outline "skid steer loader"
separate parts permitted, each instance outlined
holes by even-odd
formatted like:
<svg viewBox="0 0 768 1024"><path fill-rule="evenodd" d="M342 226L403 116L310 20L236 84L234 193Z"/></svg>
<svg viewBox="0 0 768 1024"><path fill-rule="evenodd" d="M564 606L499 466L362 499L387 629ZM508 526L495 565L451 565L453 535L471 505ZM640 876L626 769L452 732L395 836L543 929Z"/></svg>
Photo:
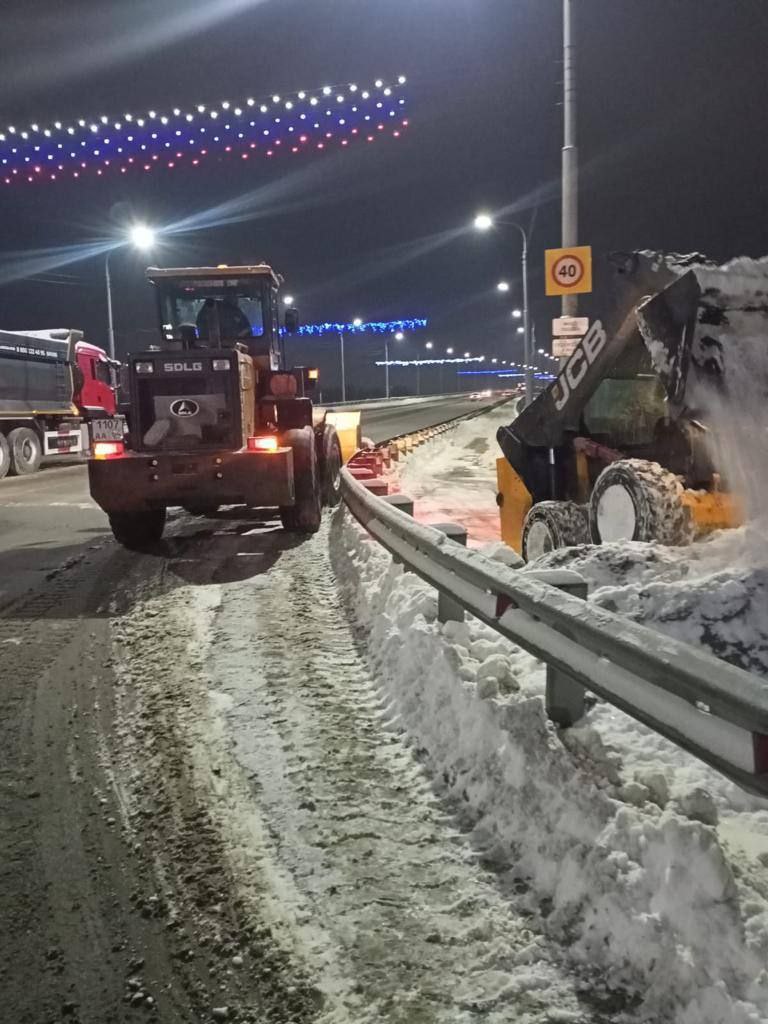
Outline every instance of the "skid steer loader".
<svg viewBox="0 0 768 1024"><path fill-rule="evenodd" d="M592 325L553 383L496 436L505 457L497 461L502 538L530 561L552 549L579 544L634 540L680 545L710 531L739 524L743 519L744 480L737 479L738 409L743 390L751 390L759 406L768 393L763 352L768 325L767 262L742 259L718 268L699 256L669 256L647 252L612 254L617 296L613 315ZM739 377L750 384L735 389L733 379Z"/></svg>

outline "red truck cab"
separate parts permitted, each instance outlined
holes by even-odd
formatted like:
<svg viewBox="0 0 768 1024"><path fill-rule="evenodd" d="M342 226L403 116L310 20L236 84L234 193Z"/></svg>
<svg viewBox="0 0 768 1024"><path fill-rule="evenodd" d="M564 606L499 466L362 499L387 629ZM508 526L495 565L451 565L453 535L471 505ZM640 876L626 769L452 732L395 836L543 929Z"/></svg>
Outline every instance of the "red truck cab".
<svg viewBox="0 0 768 1024"><path fill-rule="evenodd" d="M111 417L115 415L117 407L116 394L118 362L111 360L101 348L79 341L75 345L76 363L80 373L76 375L74 394L74 401L81 415L88 420L104 416Z"/></svg>

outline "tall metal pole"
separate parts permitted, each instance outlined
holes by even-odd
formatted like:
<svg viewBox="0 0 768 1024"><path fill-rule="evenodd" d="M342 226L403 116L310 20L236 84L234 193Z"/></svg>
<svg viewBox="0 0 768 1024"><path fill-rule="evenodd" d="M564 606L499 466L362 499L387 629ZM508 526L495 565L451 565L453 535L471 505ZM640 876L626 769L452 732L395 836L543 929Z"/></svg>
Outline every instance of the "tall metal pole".
<svg viewBox="0 0 768 1024"><path fill-rule="evenodd" d="M108 321L108 350L111 359L115 359L115 340L113 316L112 293L111 287L110 262L111 250L106 254L105 267L105 275Z"/></svg>
<svg viewBox="0 0 768 1024"><path fill-rule="evenodd" d="M563 0L563 87L564 133L562 153L562 247L577 246L578 232L578 152L576 138L576 116L577 104L576 81L576 55L572 32L573 24L573 0ZM563 295L562 300L562 315L573 316L577 314L577 295Z"/></svg>
<svg viewBox="0 0 768 1024"><path fill-rule="evenodd" d="M388 400L390 396L389 369L389 360L388 339L385 338L385 396Z"/></svg>
<svg viewBox="0 0 768 1024"><path fill-rule="evenodd" d="M339 332L340 348L340 364L341 374L342 402L346 402L346 390L345 367L344 344L344 336L343 332Z"/></svg>
<svg viewBox="0 0 768 1024"><path fill-rule="evenodd" d="M520 231L523 240L522 263L523 305L524 351L524 361L527 367L531 366L531 345L528 298L527 249L527 235L523 229L516 225ZM530 404L533 399L533 387L532 372L528 367L525 371L525 392L526 406Z"/></svg>

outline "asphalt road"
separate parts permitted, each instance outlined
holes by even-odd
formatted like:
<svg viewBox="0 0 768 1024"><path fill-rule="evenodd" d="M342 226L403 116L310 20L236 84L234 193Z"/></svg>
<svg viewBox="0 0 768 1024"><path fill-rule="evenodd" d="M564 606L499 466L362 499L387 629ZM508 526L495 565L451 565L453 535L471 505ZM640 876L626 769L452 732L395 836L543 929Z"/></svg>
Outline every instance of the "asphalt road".
<svg viewBox="0 0 768 1024"><path fill-rule="evenodd" d="M88 491L87 472L85 465L50 466L28 478L6 478L0 482L0 607L45 582L49 574L60 572L61 566L83 557L95 545L103 544L110 535L105 514L91 501ZM488 403L464 397L454 397L387 406L363 407L362 424L364 434L377 442L392 436L425 427L482 407Z"/></svg>

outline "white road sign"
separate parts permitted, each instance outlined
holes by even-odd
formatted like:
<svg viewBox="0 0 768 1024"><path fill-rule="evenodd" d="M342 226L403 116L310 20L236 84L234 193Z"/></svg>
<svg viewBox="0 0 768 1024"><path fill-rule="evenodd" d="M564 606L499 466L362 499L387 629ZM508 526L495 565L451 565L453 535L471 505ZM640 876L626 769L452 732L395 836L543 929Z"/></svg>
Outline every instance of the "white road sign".
<svg viewBox="0 0 768 1024"><path fill-rule="evenodd" d="M555 358L567 358L574 352L581 339L574 337L557 337L553 338L552 353Z"/></svg>
<svg viewBox="0 0 768 1024"><path fill-rule="evenodd" d="M554 337L583 337L587 332L589 328L589 319L585 317L562 316L552 320L552 329Z"/></svg>

